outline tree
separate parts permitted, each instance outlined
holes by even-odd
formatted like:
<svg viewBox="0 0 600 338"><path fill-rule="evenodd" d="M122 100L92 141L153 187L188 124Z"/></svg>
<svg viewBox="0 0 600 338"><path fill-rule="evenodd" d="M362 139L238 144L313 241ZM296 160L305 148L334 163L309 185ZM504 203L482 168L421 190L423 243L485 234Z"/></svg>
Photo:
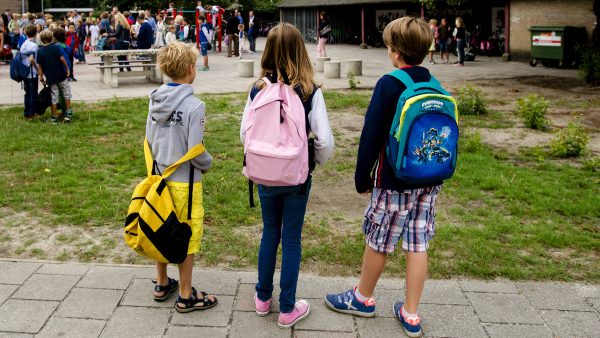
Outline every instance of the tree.
<svg viewBox="0 0 600 338"><path fill-rule="evenodd" d="M438 8L449 6L454 7L463 6L468 4L473 0L417 0L421 3L429 10L440 9Z"/></svg>

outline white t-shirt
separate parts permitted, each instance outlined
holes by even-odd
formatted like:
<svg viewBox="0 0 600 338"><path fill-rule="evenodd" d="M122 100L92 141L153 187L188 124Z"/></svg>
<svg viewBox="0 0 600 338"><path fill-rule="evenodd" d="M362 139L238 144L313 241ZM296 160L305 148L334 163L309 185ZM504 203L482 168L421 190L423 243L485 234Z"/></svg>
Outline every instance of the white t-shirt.
<svg viewBox="0 0 600 338"><path fill-rule="evenodd" d="M39 47L38 46L35 42L30 39L27 39L22 45L20 49L20 53L23 54L29 54L33 55L34 58L37 59L37 55ZM29 78L33 78L37 76L37 69L36 67L32 67L32 73L27 77ZM22 60L23 64L28 67L31 65L29 57L24 57Z"/></svg>
<svg viewBox="0 0 600 338"><path fill-rule="evenodd" d="M89 31L92 38L97 38L99 34L99 30L100 30L98 26L97 25L93 25L89 27Z"/></svg>

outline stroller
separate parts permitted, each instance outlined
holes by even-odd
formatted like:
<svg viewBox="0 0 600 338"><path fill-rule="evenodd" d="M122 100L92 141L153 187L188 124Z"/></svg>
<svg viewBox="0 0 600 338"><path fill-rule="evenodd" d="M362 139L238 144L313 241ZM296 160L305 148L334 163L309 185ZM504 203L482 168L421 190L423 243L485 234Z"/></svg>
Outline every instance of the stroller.
<svg viewBox="0 0 600 338"><path fill-rule="evenodd" d="M2 50L0 52L0 62L9 63L10 63L13 58L12 49L10 45L9 44L5 44L2 46Z"/></svg>

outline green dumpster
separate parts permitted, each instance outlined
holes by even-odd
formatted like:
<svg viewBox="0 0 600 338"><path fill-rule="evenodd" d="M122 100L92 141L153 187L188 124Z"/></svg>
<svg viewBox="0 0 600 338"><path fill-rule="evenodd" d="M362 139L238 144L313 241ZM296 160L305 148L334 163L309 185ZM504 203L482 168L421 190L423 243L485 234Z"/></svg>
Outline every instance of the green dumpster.
<svg viewBox="0 0 600 338"><path fill-rule="evenodd" d="M560 67L574 67L578 65L580 60L580 53L577 48L587 43L587 32L585 27L559 26L534 26L529 29L531 33L531 56L530 65L534 67L540 62L546 66L553 65Z"/></svg>

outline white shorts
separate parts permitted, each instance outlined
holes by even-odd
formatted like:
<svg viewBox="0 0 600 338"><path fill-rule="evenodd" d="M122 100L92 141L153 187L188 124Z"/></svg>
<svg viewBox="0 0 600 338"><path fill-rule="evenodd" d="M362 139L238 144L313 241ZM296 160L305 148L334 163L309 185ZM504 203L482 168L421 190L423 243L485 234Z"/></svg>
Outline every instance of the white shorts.
<svg viewBox="0 0 600 338"><path fill-rule="evenodd" d="M51 94L52 104L58 104L60 99L61 92L65 100L66 99L71 99L72 96L70 86L68 80L65 80L57 84L54 84L50 85L51 89Z"/></svg>

